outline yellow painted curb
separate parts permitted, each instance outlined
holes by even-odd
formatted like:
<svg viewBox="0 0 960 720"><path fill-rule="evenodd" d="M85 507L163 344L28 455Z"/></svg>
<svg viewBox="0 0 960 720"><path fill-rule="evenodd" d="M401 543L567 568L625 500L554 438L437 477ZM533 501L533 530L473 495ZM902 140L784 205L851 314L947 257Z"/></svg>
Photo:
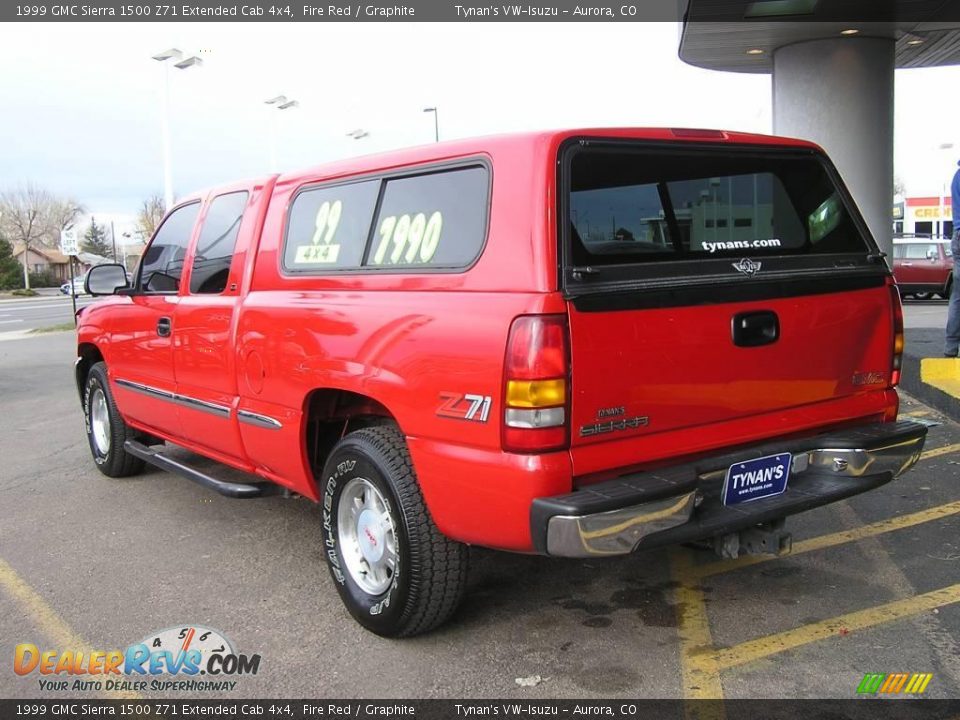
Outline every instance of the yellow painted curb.
<svg viewBox="0 0 960 720"><path fill-rule="evenodd" d="M920 372L922 381L956 398L960 398L960 359L950 358L922 358Z"/></svg>

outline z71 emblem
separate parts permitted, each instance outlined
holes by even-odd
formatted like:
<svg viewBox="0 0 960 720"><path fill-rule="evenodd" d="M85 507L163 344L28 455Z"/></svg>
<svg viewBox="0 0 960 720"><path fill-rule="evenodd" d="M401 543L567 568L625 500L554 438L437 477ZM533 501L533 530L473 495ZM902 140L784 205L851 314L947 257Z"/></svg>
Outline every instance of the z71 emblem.
<svg viewBox="0 0 960 720"><path fill-rule="evenodd" d="M466 394L447 392L440 392L442 403L436 412L438 416L462 420L481 422L487 422L492 402L492 397L473 394Z"/></svg>

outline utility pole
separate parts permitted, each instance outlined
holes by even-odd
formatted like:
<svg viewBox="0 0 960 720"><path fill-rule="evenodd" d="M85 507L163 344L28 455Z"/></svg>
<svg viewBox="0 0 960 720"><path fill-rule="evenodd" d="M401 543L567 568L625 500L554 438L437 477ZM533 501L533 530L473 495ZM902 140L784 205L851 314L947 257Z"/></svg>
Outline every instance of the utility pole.
<svg viewBox="0 0 960 720"><path fill-rule="evenodd" d="M118 263L117 246L115 232L114 222L111 218L110 224L111 230L111 237L113 249L113 258L115 263Z"/></svg>

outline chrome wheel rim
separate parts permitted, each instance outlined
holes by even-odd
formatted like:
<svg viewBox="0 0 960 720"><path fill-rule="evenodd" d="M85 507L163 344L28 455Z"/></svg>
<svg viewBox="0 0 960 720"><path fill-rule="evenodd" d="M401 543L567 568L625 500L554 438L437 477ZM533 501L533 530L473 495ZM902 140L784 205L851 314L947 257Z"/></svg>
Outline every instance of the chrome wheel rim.
<svg viewBox="0 0 960 720"><path fill-rule="evenodd" d="M353 478L347 483L342 492L338 508L338 539L344 562L353 581L365 592L371 595L380 595L390 587L396 572L398 563L395 525L389 506L381 492L366 478Z"/></svg>
<svg viewBox="0 0 960 720"><path fill-rule="evenodd" d="M95 444L98 451L103 455L108 455L111 445L109 411L103 389L98 388L93 391L90 402L90 420Z"/></svg>

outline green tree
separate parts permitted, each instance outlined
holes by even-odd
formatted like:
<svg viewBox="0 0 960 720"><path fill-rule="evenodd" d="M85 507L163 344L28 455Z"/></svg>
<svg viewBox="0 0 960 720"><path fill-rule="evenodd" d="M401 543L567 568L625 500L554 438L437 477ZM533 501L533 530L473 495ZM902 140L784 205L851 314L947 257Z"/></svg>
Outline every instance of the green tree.
<svg viewBox="0 0 960 720"><path fill-rule="evenodd" d="M22 287L23 281L21 270L19 264L13 256L11 244L0 236L0 290L7 290Z"/></svg>
<svg viewBox="0 0 960 720"><path fill-rule="evenodd" d="M91 223L83 237L83 242L80 248L85 252L97 255L103 257L109 257L112 251L110 245L107 241L105 228L95 222L95 218L91 217Z"/></svg>

